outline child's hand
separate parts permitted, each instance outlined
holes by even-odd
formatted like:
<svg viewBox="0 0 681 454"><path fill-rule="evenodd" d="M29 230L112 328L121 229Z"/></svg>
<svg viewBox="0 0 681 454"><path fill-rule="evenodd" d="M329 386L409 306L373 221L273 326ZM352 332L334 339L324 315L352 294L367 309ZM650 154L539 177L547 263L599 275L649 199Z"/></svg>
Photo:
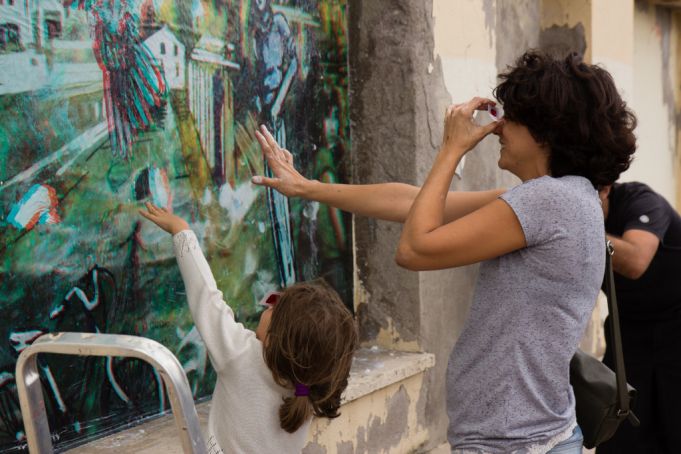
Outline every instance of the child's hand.
<svg viewBox="0 0 681 454"><path fill-rule="evenodd" d="M169 212L164 208L157 207L150 202L146 202L147 211L140 209L139 212L142 216L148 219L167 232L173 235L189 228L189 227L186 221L178 216Z"/></svg>

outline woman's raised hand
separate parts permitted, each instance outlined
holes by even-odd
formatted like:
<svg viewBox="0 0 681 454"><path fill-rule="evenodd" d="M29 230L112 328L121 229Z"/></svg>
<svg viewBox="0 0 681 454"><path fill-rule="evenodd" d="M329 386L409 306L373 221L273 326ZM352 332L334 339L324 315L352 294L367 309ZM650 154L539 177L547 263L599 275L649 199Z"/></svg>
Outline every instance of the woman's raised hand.
<svg viewBox="0 0 681 454"><path fill-rule="evenodd" d="M478 126L473 121L473 115L476 110L484 110L490 105L495 105L496 103L490 99L475 97L468 102L463 104L459 104L450 106L445 113L443 138L442 147L444 150L457 152L463 154L475 147L483 138L494 131L500 125L503 120L491 123L485 126Z"/></svg>
<svg viewBox="0 0 681 454"><path fill-rule="evenodd" d="M304 194L304 185L310 181L300 174L294 167L292 154L287 150L280 147L274 138L263 124L258 132L256 130L255 134L268 165L272 172L273 177L257 176L252 177L252 182L257 185L260 185L272 188L289 197L296 196L300 196Z"/></svg>

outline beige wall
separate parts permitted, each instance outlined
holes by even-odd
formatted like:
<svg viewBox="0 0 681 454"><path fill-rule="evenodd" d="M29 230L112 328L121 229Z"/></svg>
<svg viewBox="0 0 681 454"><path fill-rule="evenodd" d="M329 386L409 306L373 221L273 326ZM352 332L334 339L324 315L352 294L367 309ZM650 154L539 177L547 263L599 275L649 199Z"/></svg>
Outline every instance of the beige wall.
<svg viewBox="0 0 681 454"><path fill-rule="evenodd" d="M673 24L675 35L675 39L673 39L673 54L676 60L676 64L670 67L674 68L672 81L675 88L675 103L677 116L676 123L676 160L675 167L676 189L676 209L681 211L681 11L676 11L673 16Z"/></svg>
<svg viewBox="0 0 681 454"><path fill-rule="evenodd" d="M641 181L649 185L675 205L677 188L675 170L678 166L676 116L678 112L674 92L678 92L677 53L675 44L678 39L678 28L672 26L670 10L659 7L649 6L639 1L634 11L634 34L633 97L631 104L639 120L637 131L638 147L632 167L622 177L622 181Z"/></svg>
<svg viewBox="0 0 681 454"><path fill-rule="evenodd" d="M443 113L448 104L491 94L497 74L527 49L540 47L557 51L565 47L584 51L586 60L608 68L624 96L642 120L638 133L641 146L636 162L623 178L643 180L674 202L677 189L676 174L681 167L676 149L678 131L675 124L679 105L678 18L665 22L665 14L639 0L444 0L397 2L390 0L350 0L350 26L351 110L353 141L353 182L370 183L393 180L422 185L441 141ZM355 221L357 283L356 300L363 342L402 350L431 352L437 357L435 367L425 373L416 407L416 427L425 427L429 435L425 447L435 447L445 440L447 421L444 401L446 367L449 353L460 333L468 313L477 274L477 266L434 272L411 273L394 266L394 254L401 226L357 217ZM453 189L472 190L514 186L519 180L497 167L499 149L496 137L489 137L467 156L465 166L452 183ZM374 415L382 414L379 408L372 409Z"/></svg>
<svg viewBox="0 0 681 454"><path fill-rule="evenodd" d="M584 27L586 34L587 47L584 55L585 61L591 61L592 57L591 35L592 25L592 0L541 0L541 26L543 30L553 26L565 26L572 28L580 24Z"/></svg>
<svg viewBox="0 0 681 454"><path fill-rule="evenodd" d="M431 437L427 429L417 418L418 412L417 406L423 383L423 375L419 374L404 381L389 386L342 406L340 416L334 419L313 419L308 438L308 442L302 454L346 454L355 453L369 454L374 453L397 454L416 452L426 444Z"/></svg>
<svg viewBox="0 0 681 454"><path fill-rule="evenodd" d="M628 102L632 102L634 71L633 73L634 53L634 0L591 0L591 28L587 45L591 50L589 62L603 66L611 73L623 98Z"/></svg>
<svg viewBox="0 0 681 454"><path fill-rule="evenodd" d="M612 75L623 97L639 118L637 133L639 148L630 170L622 175L621 181L641 181L648 184L678 207L681 207L681 184L678 179L681 168L678 120L681 109L679 51L681 12L651 4L643 0L540 0L540 25L543 30L556 26L572 27L583 26L586 43L585 60L605 67ZM442 63L443 80L454 103L475 96L487 96L495 85L498 69L498 40L514 39L508 36L498 37L499 25L490 19L507 2L478 0L433 0L435 55ZM513 19L528 20L527 16Z"/></svg>
<svg viewBox="0 0 681 454"><path fill-rule="evenodd" d="M484 0L466 0L454 2L450 0L433 0L434 36L434 58L441 61L444 82L453 102L462 102L476 96L491 96L491 91L496 84L497 69L495 62L495 51L496 35L489 18L493 11L485 11Z"/></svg>

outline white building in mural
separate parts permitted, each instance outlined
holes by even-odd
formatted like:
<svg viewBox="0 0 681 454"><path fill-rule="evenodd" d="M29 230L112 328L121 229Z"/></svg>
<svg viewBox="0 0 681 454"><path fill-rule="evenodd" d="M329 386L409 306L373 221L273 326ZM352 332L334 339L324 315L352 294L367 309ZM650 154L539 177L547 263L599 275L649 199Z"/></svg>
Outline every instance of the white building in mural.
<svg viewBox="0 0 681 454"><path fill-rule="evenodd" d="M12 45L16 46L16 51L25 50L29 47L39 47L49 40L61 37L66 14L65 9L60 0L0 0L0 50Z"/></svg>
<svg viewBox="0 0 681 454"><path fill-rule="evenodd" d="M4 49L8 46L25 47L33 43L34 39L33 27L31 19L31 13L33 9L33 0L0 0L0 49Z"/></svg>
<svg viewBox="0 0 681 454"><path fill-rule="evenodd" d="M0 54L0 88L0 95L37 90L48 84L48 71L46 58L41 48L62 36L64 21L66 16L65 9L60 0L0 0L0 51L5 51Z"/></svg>
<svg viewBox="0 0 681 454"><path fill-rule="evenodd" d="M37 29L36 37L38 46L44 45L49 41L53 39L57 39L62 37L63 27L66 15L64 7L60 0L40 0L35 2L35 22Z"/></svg>
<svg viewBox="0 0 681 454"><path fill-rule="evenodd" d="M201 38L192 52L189 63L187 84L190 111L193 115L204 154L215 179L220 183L226 182L233 173L234 135L233 102L232 84L228 72L241 70L239 65L225 57L233 52L234 46L207 34Z"/></svg>
<svg viewBox="0 0 681 454"><path fill-rule="evenodd" d="M185 47L166 25L162 28L147 38L144 42L161 65L164 70L166 80L170 89L183 89L185 85Z"/></svg>

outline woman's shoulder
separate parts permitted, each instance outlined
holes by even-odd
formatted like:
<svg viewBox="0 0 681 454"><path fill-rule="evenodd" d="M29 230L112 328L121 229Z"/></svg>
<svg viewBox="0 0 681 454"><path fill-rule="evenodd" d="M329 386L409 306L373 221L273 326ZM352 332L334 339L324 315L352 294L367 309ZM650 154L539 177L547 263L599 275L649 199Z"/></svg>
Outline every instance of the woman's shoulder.
<svg viewBox="0 0 681 454"><path fill-rule="evenodd" d="M516 192L530 194L541 199L546 199L559 198L563 199L574 197L582 197L597 198L597 192L589 180L583 176L570 175L556 178L547 175L526 181L513 188L508 192Z"/></svg>
<svg viewBox="0 0 681 454"><path fill-rule="evenodd" d="M522 210L536 214L541 214L545 217L551 215L560 217L569 216L583 212L600 212L598 193L588 179L580 176L568 176L556 178L549 176L543 176L535 179L526 181L510 190L501 196L518 212Z"/></svg>
<svg viewBox="0 0 681 454"><path fill-rule="evenodd" d="M589 188L595 190L591 182L585 177L577 175L569 175L558 177L554 177L550 175L546 175L525 181L515 187L517 188L522 187L535 188L563 188L570 187Z"/></svg>

